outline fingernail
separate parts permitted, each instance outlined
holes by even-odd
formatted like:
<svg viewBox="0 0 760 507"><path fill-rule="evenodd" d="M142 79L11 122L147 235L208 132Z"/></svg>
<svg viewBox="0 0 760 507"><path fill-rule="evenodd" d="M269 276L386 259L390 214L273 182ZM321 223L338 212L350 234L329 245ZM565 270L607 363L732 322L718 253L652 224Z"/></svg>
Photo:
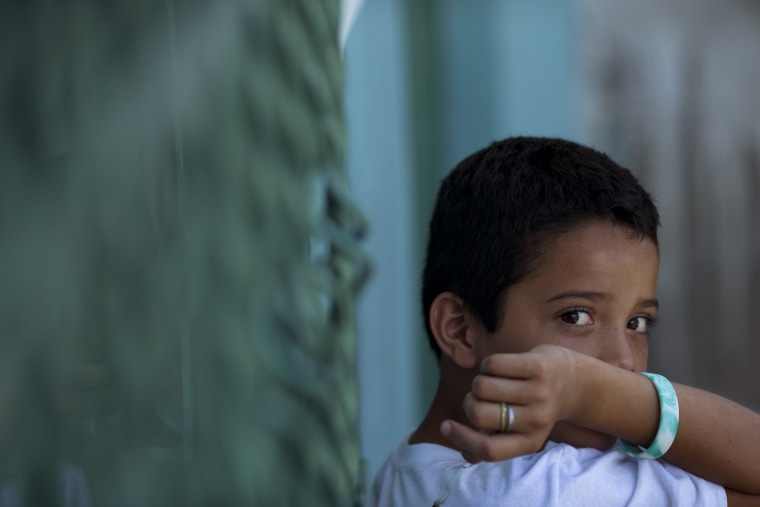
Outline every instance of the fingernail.
<svg viewBox="0 0 760 507"><path fill-rule="evenodd" d="M451 435L452 431L452 426L448 421L444 421L442 424L440 429L444 436L448 437Z"/></svg>

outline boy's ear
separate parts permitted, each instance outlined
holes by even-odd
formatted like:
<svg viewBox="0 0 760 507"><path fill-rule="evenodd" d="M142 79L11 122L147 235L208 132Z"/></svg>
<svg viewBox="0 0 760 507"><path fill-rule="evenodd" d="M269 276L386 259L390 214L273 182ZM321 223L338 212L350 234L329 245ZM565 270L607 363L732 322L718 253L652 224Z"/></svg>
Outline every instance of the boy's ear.
<svg viewBox="0 0 760 507"><path fill-rule="evenodd" d="M474 341L476 330L473 325L473 318L466 308L462 298L451 292L443 292L436 297L430 307L429 316L430 327L435 339L443 354L449 357L459 366L466 369L473 368L478 364L478 359Z"/></svg>

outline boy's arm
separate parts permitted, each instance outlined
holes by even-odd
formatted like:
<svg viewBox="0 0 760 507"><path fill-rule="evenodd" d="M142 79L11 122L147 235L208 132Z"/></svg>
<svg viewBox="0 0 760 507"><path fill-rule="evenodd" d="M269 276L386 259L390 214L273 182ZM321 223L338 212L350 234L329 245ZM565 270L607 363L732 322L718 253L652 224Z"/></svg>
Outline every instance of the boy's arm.
<svg viewBox="0 0 760 507"><path fill-rule="evenodd" d="M727 498L727 507L758 507L760 504L760 496L744 494L725 488Z"/></svg>
<svg viewBox="0 0 760 507"><path fill-rule="evenodd" d="M465 411L476 428L494 431L499 428L502 401L513 405L515 417L514 432L486 434L452 421L443 422L442 431L462 452L471 461L505 459L541 450L556 421L566 421L645 446L649 445L655 436L659 422L659 400L655 388L646 377L616 367L591 357L556 346L543 345L526 354L500 354L489 357L483 363L483 374L477 377L465 403ZM760 415L724 398L684 385L674 385L679 400L680 422L676 440L663 458L687 471L740 493L760 496Z"/></svg>
<svg viewBox="0 0 760 507"><path fill-rule="evenodd" d="M760 495L760 416L736 403L708 392L684 385L673 384L679 400L679 426L675 441L663 458L685 470L728 488L745 493ZM574 418L578 424L611 434L647 447L652 442L659 423L659 401L655 388L646 377L620 369L586 356L587 369L583 367L581 376L589 386L585 396L581 396L584 413L575 413Z"/></svg>

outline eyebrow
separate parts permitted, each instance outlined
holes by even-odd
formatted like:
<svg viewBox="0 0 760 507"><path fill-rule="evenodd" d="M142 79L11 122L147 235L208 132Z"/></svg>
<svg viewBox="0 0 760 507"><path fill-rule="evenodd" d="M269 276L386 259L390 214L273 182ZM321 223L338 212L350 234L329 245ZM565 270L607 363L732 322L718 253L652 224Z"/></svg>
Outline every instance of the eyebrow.
<svg viewBox="0 0 760 507"><path fill-rule="evenodd" d="M603 292L587 291L568 291L554 296L545 302L548 303L566 299L576 299L599 300L609 299L609 295ZM659 301L655 298L648 298L639 301L638 305L645 307L652 307L659 310Z"/></svg>

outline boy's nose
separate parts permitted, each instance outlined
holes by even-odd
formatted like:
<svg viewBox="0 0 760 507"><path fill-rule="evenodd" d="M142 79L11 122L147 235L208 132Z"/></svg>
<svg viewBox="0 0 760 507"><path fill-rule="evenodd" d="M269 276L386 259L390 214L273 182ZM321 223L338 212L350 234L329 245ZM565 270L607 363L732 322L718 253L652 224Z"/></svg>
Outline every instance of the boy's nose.
<svg viewBox="0 0 760 507"><path fill-rule="evenodd" d="M625 329L615 329L606 337L603 352L601 359L611 364L630 371L635 371L635 358L631 344L627 336Z"/></svg>

